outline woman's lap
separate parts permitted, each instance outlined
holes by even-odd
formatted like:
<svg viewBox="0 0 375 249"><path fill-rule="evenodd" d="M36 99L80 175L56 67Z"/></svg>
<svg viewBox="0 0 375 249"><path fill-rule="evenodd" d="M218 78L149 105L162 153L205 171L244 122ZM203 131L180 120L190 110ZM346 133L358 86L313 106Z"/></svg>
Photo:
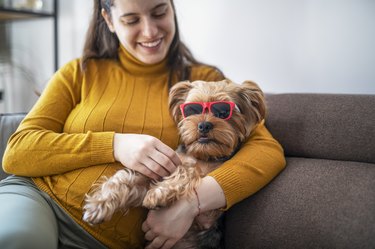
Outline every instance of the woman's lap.
<svg viewBox="0 0 375 249"><path fill-rule="evenodd" d="M28 187L20 185L10 185L6 186L0 187L0 219L1 223L0 228L0 248L31 248L29 249L44 248L58 248L58 225L54 214L46 201L28 188Z"/></svg>
<svg viewBox="0 0 375 249"><path fill-rule="evenodd" d="M22 177L12 176L0 182L0 248L14 249L19 248L36 248L40 249L67 248L106 248L83 229L67 214L45 193L36 188L30 179Z"/></svg>

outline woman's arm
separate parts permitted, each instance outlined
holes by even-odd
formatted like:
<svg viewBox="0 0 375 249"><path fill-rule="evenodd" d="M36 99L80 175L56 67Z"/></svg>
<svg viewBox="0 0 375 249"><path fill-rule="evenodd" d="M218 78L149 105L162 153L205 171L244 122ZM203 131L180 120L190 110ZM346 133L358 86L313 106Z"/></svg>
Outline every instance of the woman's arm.
<svg viewBox="0 0 375 249"><path fill-rule="evenodd" d="M116 161L127 167L135 170L154 179L158 179L171 173L181 163L175 151L158 139L149 135L137 134L123 134L112 131L103 131L103 122L95 120L97 114L92 114L95 108L100 109L96 104L99 100L103 103L111 103L111 95L106 95L108 99L104 99L101 94L106 85L101 82L105 79L105 69L112 66L93 63L88 67L84 78L81 74L78 60L70 63L58 71L52 79L36 104L23 121L15 134L11 137L6 150L3 163L5 171L12 174L35 177L64 173L73 170L96 165L112 163ZM98 75L98 67L101 66L101 79ZM111 127L117 132L121 132L120 128Z"/></svg>
<svg viewBox="0 0 375 249"><path fill-rule="evenodd" d="M226 199L226 207L223 209L226 210L242 200L255 193L267 184L285 168L286 163L283 150L280 144L274 139L265 126L263 121L256 127L251 136L241 148L231 159L227 161L220 167L208 175L212 176L222 188Z"/></svg>
<svg viewBox="0 0 375 249"><path fill-rule="evenodd" d="M22 122L14 135L11 136L3 159L3 164L4 170L8 173L31 177L49 175L62 173L79 168L103 163L114 162L113 151L113 132L92 132L72 134L67 134L63 132L65 123L68 116L76 105L80 102L82 87L82 77L79 66L79 60L71 62L59 70L52 78L35 105Z"/></svg>

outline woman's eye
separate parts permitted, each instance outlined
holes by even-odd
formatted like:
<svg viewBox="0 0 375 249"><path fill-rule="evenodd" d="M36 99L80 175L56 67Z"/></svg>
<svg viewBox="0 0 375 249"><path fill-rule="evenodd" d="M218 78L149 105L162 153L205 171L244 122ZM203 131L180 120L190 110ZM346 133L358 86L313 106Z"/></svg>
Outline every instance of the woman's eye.
<svg viewBox="0 0 375 249"><path fill-rule="evenodd" d="M160 6L157 8L152 12L152 16L156 18L160 18L166 15L168 11L168 6L164 5L162 6Z"/></svg>
<svg viewBox="0 0 375 249"><path fill-rule="evenodd" d="M164 12L158 12L153 14L154 17L158 18L162 17L167 13L163 11Z"/></svg>
<svg viewBox="0 0 375 249"><path fill-rule="evenodd" d="M130 19L124 20L124 23L128 25L133 25L139 22L139 19L137 18L133 18L135 19Z"/></svg>

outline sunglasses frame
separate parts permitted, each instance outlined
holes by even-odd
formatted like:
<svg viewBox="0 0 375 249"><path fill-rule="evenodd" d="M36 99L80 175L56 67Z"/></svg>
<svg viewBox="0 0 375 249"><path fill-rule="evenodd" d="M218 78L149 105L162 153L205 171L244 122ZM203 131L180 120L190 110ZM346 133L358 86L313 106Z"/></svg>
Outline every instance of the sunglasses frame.
<svg viewBox="0 0 375 249"><path fill-rule="evenodd" d="M180 105L180 109L183 117L185 118L189 117L185 115L185 113L184 109L186 105L193 104L198 104L202 106L202 113L196 114L193 115L199 115L203 114L208 110L212 115L216 117L212 111L211 110L212 105L216 104L221 103L229 104L230 108L230 113L228 117L222 120L228 120L232 117L233 111L234 109L238 109L237 105L234 102L230 101L215 101L211 102L187 102ZM190 114L189 116L191 116ZM219 118L218 116L217 118Z"/></svg>

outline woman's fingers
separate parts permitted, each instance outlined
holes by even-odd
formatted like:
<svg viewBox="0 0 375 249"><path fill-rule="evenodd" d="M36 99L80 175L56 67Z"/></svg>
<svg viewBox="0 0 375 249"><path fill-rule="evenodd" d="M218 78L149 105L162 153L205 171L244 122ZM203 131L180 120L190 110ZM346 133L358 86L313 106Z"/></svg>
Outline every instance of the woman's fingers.
<svg viewBox="0 0 375 249"><path fill-rule="evenodd" d="M173 159L159 151L160 150L155 150L154 153L151 154L150 157L153 161L162 167L162 171L160 168L160 173L164 173L165 170L165 172L166 173L161 176L165 176L169 175L174 172L177 167L179 164L176 165L173 160ZM154 173L159 173L157 172L156 172Z"/></svg>
<svg viewBox="0 0 375 249"><path fill-rule="evenodd" d="M137 171L142 174L149 178L156 180L160 180L160 176L152 171L152 170L149 169L149 167L143 164L138 164L140 165L133 167L135 168L131 168L136 171Z"/></svg>
<svg viewBox="0 0 375 249"><path fill-rule="evenodd" d="M144 158L144 164L148 166L152 171L162 177L169 175L174 172L177 167L182 163L176 152L156 138L153 142L153 146L150 149L147 154L152 161L145 157Z"/></svg>
<svg viewBox="0 0 375 249"><path fill-rule="evenodd" d="M145 239L148 241L153 241L155 239L156 235L150 230L148 230L145 234Z"/></svg>
<svg viewBox="0 0 375 249"><path fill-rule="evenodd" d="M162 249L169 249L173 247L176 243L176 241L169 240L165 241L165 242L161 248Z"/></svg>
<svg viewBox="0 0 375 249"><path fill-rule="evenodd" d="M142 225L142 230L145 234L145 239L150 242L145 248L145 249L149 249L158 248L158 249L162 248L167 239L167 238L164 239L160 236L157 237L157 236L149 227L146 221Z"/></svg>
<svg viewBox="0 0 375 249"><path fill-rule="evenodd" d="M169 175L171 173L165 169L165 165L164 167L163 164L156 161L149 157L145 157L142 162L142 164L152 172L159 178L161 178ZM155 179L154 176L153 179Z"/></svg>
<svg viewBox="0 0 375 249"><path fill-rule="evenodd" d="M147 249L159 249L164 248L163 246L166 242L166 238L159 237L155 237L157 238L153 239L151 243L144 248ZM169 249L171 247L167 248Z"/></svg>
<svg viewBox="0 0 375 249"><path fill-rule="evenodd" d="M173 247L177 241L183 237L189 229L195 217L195 209L196 203L192 203L189 199L185 198L181 198L170 206L154 210L149 211L146 219L142 225L142 229L145 233L147 235L146 240L150 241L150 244L145 248L149 249L156 248L168 249ZM150 229L152 232L149 233Z"/></svg>
<svg viewBox="0 0 375 249"><path fill-rule="evenodd" d="M148 225L147 221L144 221L142 224L141 228L144 233L146 233L150 230L150 226Z"/></svg>
<svg viewBox="0 0 375 249"><path fill-rule="evenodd" d="M161 153L167 157L171 161L174 168L173 170L182 163L176 152L169 147L164 144L159 140L161 142L156 145L156 149Z"/></svg>
<svg viewBox="0 0 375 249"><path fill-rule="evenodd" d="M158 180L163 177L170 175L181 163L181 162L176 152L158 139L149 135L133 134L120 134L116 133L114 139L114 154L115 160L119 161L125 166L141 173L153 179Z"/></svg>

